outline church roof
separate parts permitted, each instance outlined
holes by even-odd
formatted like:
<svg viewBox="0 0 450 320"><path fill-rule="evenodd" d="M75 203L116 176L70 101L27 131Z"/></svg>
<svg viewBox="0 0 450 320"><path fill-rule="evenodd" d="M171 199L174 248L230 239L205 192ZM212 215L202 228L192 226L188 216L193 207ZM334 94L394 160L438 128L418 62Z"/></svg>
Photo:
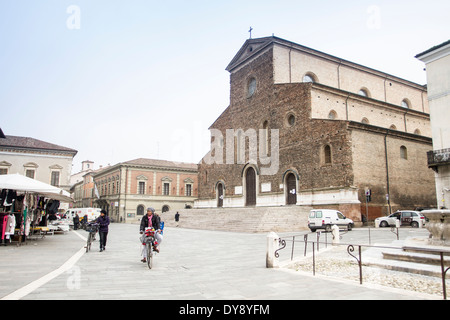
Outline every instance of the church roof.
<svg viewBox="0 0 450 320"><path fill-rule="evenodd" d="M263 37L265 38L249 39L247 40L232 60L227 67L226 70L230 72L236 67L250 58L256 55L263 50L269 46L274 42L275 37Z"/></svg>
<svg viewBox="0 0 450 320"><path fill-rule="evenodd" d="M226 68L227 71L232 72L236 68L259 55L261 52L275 44L300 51L312 55L343 65L365 71L366 72L378 75L382 77L388 77L413 86L423 88L424 86L384 72L380 71L331 55L305 46L280 38L273 36L267 37L252 39L248 39L228 65Z"/></svg>

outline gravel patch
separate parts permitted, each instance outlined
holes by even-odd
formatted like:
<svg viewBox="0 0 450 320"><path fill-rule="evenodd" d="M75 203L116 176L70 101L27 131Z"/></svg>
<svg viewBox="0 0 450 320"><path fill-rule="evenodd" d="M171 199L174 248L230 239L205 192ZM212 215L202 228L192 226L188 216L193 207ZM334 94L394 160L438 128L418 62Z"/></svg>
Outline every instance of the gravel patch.
<svg viewBox="0 0 450 320"><path fill-rule="evenodd" d="M385 269L377 267L368 266L364 266L364 258L363 260L362 275L363 283L370 283L395 288L423 293L442 296L442 278ZM331 256L327 256L327 251L315 256L315 272L320 275L349 280L354 281L359 283L359 271L358 264L354 258L337 255L332 253ZM313 274L312 256L308 256L289 265L288 268Z"/></svg>

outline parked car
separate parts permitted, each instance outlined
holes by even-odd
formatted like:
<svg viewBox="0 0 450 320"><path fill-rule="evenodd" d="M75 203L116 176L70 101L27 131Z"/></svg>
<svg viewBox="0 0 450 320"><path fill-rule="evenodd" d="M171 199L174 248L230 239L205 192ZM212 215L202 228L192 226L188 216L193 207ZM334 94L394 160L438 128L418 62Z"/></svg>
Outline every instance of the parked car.
<svg viewBox="0 0 450 320"><path fill-rule="evenodd" d="M402 210L394 213L388 216L384 217L379 217L375 219L375 226L379 225L381 227L396 227L396 221L399 221L400 226L422 227L426 224L426 219L424 215L417 211Z"/></svg>
<svg viewBox="0 0 450 320"><path fill-rule="evenodd" d="M336 210L326 209L314 209L316 210L311 210L308 219L308 226L313 233L318 229L324 229L329 232L332 226L336 225L339 227L346 227L349 231L354 227L354 223L352 219L347 218L340 212Z"/></svg>

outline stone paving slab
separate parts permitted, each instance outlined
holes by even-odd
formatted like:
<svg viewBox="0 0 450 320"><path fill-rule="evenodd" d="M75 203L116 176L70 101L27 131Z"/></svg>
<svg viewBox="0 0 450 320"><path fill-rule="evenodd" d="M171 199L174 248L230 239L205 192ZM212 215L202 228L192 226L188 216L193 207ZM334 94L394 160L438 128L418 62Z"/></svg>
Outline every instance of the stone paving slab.
<svg viewBox="0 0 450 320"><path fill-rule="evenodd" d="M82 255L67 271L40 285L19 299L32 300L61 299L76 300L82 299L93 300L103 299L110 300L234 300L346 300L354 299L385 300L397 300L424 299L429 297L415 293L383 287L378 287L305 274L291 270L265 268L266 234L253 234L173 228L166 228L160 254L157 253L152 270L141 262L138 226L127 224L111 224L106 251L98 252L98 241L94 243L91 251ZM0 297L4 297L59 267L80 250L84 243L79 235L86 236L86 232L82 230L39 240L37 244L14 248L0 247L0 266L4 276L9 275L10 279L0 285Z"/></svg>

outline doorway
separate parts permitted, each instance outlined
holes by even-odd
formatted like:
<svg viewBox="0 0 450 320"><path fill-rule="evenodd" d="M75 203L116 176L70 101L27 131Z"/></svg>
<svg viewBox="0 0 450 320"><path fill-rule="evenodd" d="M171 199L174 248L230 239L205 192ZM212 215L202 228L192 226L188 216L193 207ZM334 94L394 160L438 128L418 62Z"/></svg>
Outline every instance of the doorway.
<svg viewBox="0 0 450 320"><path fill-rule="evenodd" d="M295 205L297 202L297 197L296 182L296 178L294 174L293 173L289 173L286 178L286 185L287 189L286 204L289 205Z"/></svg>
<svg viewBox="0 0 450 320"><path fill-rule="evenodd" d="M254 168L250 167L249 167L246 172L246 206L255 206L256 204L256 176Z"/></svg>

